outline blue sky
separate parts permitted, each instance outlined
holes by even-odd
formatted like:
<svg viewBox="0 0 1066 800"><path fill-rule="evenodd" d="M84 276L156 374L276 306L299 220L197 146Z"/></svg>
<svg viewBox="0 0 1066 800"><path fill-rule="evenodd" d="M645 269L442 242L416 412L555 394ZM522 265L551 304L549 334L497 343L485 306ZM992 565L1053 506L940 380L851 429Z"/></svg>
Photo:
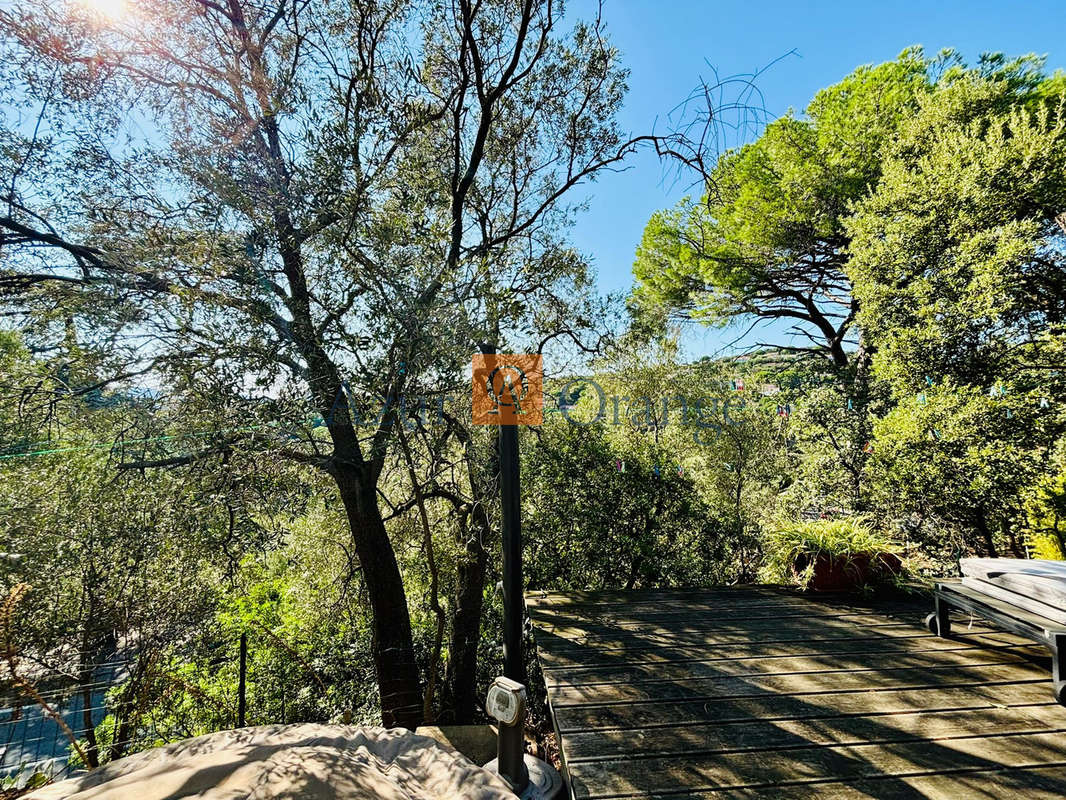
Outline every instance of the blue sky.
<svg viewBox="0 0 1066 800"><path fill-rule="evenodd" d="M802 109L817 90L839 80L859 64L888 61L909 45L922 44L930 55L948 46L959 50L970 62L984 51L1002 51L1012 56L1032 52L1048 56L1048 69L1066 68L1066 6L1062 0L993 1L927 0L923 2L783 2L771 0L755 3L732 0L606 0L604 14L612 39L631 71L629 95L621 119L624 126L637 133L649 132L658 117L660 129L668 112L696 86L701 75L711 78L710 62L723 75L753 72L792 50L798 51L763 73L758 81L768 111L776 117L791 108ZM603 291L626 289L632 284L632 259L646 220L656 209L672 205L686 193L687 185L669 179L652 153L634 158L627 172L603 176L587 190L589 209L579 218L572 237L577 246L592 257ZM741 332L703 329L686 333L684 340L689 355L713 354ZM594 4L589 0L575 0L568 11L586 18ZM775 338L772 330L747 341Z"/></svg>

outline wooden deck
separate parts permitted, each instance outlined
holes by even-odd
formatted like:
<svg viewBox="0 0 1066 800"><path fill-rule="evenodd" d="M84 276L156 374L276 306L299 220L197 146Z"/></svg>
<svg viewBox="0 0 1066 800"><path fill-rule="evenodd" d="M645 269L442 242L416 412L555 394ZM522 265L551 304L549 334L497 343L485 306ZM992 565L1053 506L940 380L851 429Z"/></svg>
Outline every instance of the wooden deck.
<svg viewBox="0 0 1066 800"><path fill-rule="evenodd" d="M530 592L527 601L564 761L575 798L667 798L689 800L729 797L802 798L1027 798L1066 797L1066 709L1053 702L1047 653L1018 637L958 618L952 640L935 638L922 625L923 607L818 600L766 586L704 591L672 590L552 595Z"/></svg>

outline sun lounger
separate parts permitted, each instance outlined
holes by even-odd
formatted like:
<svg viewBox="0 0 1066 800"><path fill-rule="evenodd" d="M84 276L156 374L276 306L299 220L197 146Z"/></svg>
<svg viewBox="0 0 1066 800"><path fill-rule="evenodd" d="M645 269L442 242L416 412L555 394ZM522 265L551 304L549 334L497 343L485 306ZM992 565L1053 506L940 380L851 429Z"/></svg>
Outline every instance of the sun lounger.
<svg viewBox="0 0 1066 800"><path fill-rule="evenodd" d="M1052 654L1052 678L1056 699L1066 706L1066 562L1056 561L1009 559L961 559L960 566L963 576L960 582L938 582L934 589L935 611L927 617L926 624L933 633L946 637L950 635L949 611L953 609L972 613L1016 634L1033 640L1047 647Z"/></svg>

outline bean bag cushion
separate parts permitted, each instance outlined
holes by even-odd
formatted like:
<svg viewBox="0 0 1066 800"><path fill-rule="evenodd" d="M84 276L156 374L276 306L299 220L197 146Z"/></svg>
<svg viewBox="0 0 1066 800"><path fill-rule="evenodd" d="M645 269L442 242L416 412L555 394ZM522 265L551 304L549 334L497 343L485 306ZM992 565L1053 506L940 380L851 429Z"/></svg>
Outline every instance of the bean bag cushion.
<svg viewBox="0 0 1066 800"><path fill-rule="evenodd" d="M479 767L452 749L432 739L402 729L298 724L265 726L224 731L190 739L123 758L84 775L40 789L29 796L35 800L158 800L174 798L201 798L213 800L296 800L330 800L379 798L383 800L514 800L503 780Z"/></svg>

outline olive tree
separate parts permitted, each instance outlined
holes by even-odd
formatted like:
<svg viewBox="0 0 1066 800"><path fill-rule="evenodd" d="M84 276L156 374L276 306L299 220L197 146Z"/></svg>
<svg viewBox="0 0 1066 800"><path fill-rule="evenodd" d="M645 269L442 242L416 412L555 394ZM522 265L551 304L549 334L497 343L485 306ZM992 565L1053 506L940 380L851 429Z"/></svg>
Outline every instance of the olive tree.
<svg viewBox="0 0 1066 800"><path fill-rule="evenodd" d="M554 0L280 2L147 0L124 18L104 19L57 2L2 12L6 90L16 99L3 130L4 209L0 219L1 287L41 347L53 347L64 324L104 352L114 378L141 374L179 396L213 384L230 397L199 448L128 458L125 467L143 469L185 464L249 448L327 472L345 508L373 616L373 646L384 724L414 727L422 717L422 697L403 578L380 509L378 484L395 440L402 399L459 384L470 349L496 346L543 294L565 295L559 284L583 286L578 262L556 235L570 215L564 200L572 189L625 157L634 147L613 121L624 90L624 73L598 19L564 28L561 8Z"/></svg>

